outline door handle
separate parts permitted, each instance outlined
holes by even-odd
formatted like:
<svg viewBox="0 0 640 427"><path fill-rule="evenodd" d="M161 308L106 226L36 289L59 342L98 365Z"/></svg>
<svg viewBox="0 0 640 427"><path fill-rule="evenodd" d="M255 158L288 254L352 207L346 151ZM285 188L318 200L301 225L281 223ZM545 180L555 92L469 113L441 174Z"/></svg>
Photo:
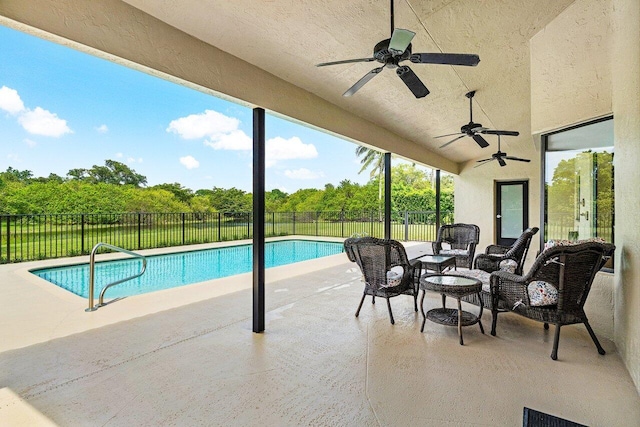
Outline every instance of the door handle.
<svg viewBox="0 0 640 427"><path fill-rule="evenodd" d="M496 214L496 218L498 219L501 219L502 216L498 214L497 216Z"/></svg>

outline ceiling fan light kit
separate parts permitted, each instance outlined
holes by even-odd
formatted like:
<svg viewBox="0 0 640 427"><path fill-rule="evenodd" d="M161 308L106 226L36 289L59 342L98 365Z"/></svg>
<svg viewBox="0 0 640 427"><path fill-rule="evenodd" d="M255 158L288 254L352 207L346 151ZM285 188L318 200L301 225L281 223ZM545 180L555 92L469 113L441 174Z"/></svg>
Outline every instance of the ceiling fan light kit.
<svg viewBox="0 0 640 427"><path fill-rule="evenodd" d="M386 67L396 69L396 73L416 98L421 98L431 93L411 68L405 65L400 65L400 62L408 60L413 63L420 64L433 64L475 66L479 63L480 59L477 54L425 53L412 54L412 47L411 42L415 36L415 32L404 29L394 28L393 7L393 0L391 0L391 38L383 40L376 44L373 50L373 57L335 61L317 64L316 67L362 62L370 62L377 61L383 65L370 71L366 74L342 95L348 97L353 95L362 87Z"/></svg>

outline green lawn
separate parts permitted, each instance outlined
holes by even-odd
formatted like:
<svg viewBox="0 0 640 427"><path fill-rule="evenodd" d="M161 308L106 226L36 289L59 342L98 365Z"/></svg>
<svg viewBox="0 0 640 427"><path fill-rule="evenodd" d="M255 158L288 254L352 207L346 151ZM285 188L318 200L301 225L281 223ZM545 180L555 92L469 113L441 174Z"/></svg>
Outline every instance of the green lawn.
<svg viewBox="0 0 640 427"><path fill-rule="evenodd" d="M118 223L97 225L70 223L61 224L44 221L24 221L10 223L8 229L6 221L0 224L0 263L15 262L89 254L95 244L103 242L131 250L237 240L251 238L253 231L252 224L246 222L210 221L156 221L150 225L134 223ZM379 237L384 236L384 223L377 221L311 221L307 222L266 222L265 227L266 237L293 235L301 235L325 237L348 237L356 233ZM392 224L392 237L398 240L417 240L424 241L435 240L436 229L434 224L422 224L416 225Z"/></svg>

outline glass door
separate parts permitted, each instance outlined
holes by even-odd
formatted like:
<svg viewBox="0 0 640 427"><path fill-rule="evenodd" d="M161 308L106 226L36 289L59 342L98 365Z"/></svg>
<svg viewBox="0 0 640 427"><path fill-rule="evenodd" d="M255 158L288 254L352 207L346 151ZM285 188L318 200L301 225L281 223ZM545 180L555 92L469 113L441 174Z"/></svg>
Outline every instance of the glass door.
<svg viewBox="0 0 640 427"><path fill-rule="evenodd" d="M510 181L506 182L496 182L496 219L495 223L496 237L496 244L510 247L516 240L528 226L528 181Z"/></svg>

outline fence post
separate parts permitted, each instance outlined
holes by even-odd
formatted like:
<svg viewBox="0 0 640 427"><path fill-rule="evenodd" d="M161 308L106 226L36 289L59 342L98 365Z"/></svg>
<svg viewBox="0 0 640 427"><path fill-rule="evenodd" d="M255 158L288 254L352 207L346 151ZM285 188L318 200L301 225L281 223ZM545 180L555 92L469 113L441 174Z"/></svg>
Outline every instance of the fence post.
<svg viewBox="0 0 640 427"><path fill-rule="evenodd" d="M403 240L408 241L409 239L409 224L408 211L405 210L404 215L405 235L405 239Z"/></svg>
<svg viewBox="0 0 640 427"><path fill-rule="evenodd" d="M218 236L217 240L218 242L221 241L221 214L222 213L218 212Z"/></svg>
<svg viewBox="0 0 640 427"><path fill-rule="evenodd" d="M292 234L295 235L296 231L295 224L295 210L293 213L293 230Z"/></svg>
<svg viewBox="0 0 640 427"><path fill-rule="evenodd" d="M85 251L85 235L84 237L85 231L85 215L83 214L81 214L81 253L84 253Z"/></svg>
<svg viewBox="0 0 640 427"><path fill-rule="evenodd" d="M319 224L318 226L319 218L319 214L320 213L316 212L315 220L316 226L315 225L316 231L316 237L319 236Z"/></svg>
<svg viewBox="0 0 640 427"><path fill-rule="evenodd" d="M344 211L342 211L340 212L341 226L341 237L344 237Z"/></svg>
<svg viewBox="0 0 640 427"><path fill-rule="evenodd" d="M7 263L11 262L10 261L10 227L11 215L6 215L7 223L6 231L7 237L7 244L6 248L7 258Z"/></svg>
<svg viewBox="0 0 640 427"><path fill-rule="evenodd" d="M250 228L251 216L251 212L248 212L247 215L247 239L251 238Z"/></svg>
<svg viewBox="0 0 640 427"><path fill-rule="evenodd" d="M275 236L275 212L272 212L272 235Z"/></svg>
<svg viewBox="0 0 640 427"><path fill-rule="evenodd" d="M138 232L138 250L142 249L141 248L141 215L142 215L139 211L138 216L137 224Z"/></svg>
<svg viewBox="0 0 640 427"><path fill-rule="evenodd" d="M370 211L370 236L373 236L374 228L374 212L372 211Z"/></svg>
<svg viewBox="0 0 640 427"><path fill-rule="evenodd" d="M181 213L182 227L182 245L185 245L185 212Z"/></svg>

